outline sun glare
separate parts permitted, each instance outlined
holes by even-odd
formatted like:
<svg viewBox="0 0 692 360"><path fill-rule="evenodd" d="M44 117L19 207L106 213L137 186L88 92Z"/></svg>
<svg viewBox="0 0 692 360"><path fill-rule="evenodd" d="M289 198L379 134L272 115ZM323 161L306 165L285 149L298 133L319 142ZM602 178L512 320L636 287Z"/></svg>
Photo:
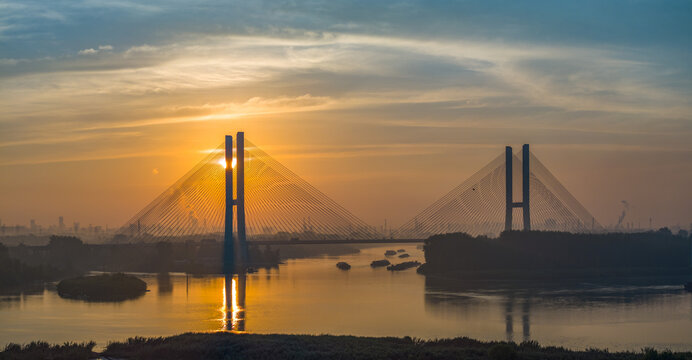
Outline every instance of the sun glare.
<svg viewBox="0 0 692 360"><path fill-rule="evenodd" d="M227 166L227 162L226 164L225 158L222 158L218 160L218 164L224 167L225 169ZM237 163L237 159L233 157L231 165L234 169Z"/></svg>

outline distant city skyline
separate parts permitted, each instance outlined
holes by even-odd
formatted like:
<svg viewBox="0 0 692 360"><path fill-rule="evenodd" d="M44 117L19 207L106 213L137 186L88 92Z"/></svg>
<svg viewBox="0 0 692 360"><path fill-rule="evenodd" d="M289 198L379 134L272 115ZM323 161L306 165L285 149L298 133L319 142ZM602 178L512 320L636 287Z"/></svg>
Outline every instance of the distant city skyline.
<svg viewBox="0 0 692 360"><path fill-rule="evenodd" d="M63 235L67 234L72 235L105 235L106 233L113 232L122 226L113 226L92 223L84 224L75 219L72 222L66 223L63 216L58 216L55 222L48 222L44 223L40 222L35 219L31 219L26 223L5 223L0 217L0 236L5 235L52 235L54 234Z"/></svg>

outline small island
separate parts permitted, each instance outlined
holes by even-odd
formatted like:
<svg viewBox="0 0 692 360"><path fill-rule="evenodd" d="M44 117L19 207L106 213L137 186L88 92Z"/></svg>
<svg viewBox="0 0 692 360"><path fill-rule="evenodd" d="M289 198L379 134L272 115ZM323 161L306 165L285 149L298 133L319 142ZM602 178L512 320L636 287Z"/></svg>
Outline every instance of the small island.
<svg viewBox="0 0 692 360"><path fill-rule="evenodd" d="M384 259L382 260L376 260L371 262L370 266L374 268L378 267L382 267L387 266L391 264L389 260Z"/></svg>
<svg viewBox="0 0 692 360"><path fill-rule="evenodd" d="M400 264L391 265L387 267L387 270L394 271L399 271L404 270L415 267L417 267L422 264L421 263L417 261L406 261L408 262L398 263Z"/></svg>
<svg viewBox="0 0 692 360"><path fill-rule="evenodd" d="M114 274L106 274L91 276L85 276L63 280L57 286L58 293L61 297L89 301L122 301L139 297L145 293L147 289L146 283L140 279L134 276L120 273Z"/></svg>
<svg viewBox="0 0 692 360"><path fill-rule="evenodd" d="M341 270L349 270L351 267L351 265L346 262L338 262L335 266Z"/></svg>
<svg viewBox="0 0 692 360"><path fill-rule="evenodd" d="M400 258L406 258L410 257L410 255L406 253L403 253L398 256Z"/></svg>
<svg viewBox="0 0 692 360"><path fill-rule="evenodd" d="M385 254L383 255L387 256L391 256L396 255L396 251L392 250L386 250Z"/></svg>

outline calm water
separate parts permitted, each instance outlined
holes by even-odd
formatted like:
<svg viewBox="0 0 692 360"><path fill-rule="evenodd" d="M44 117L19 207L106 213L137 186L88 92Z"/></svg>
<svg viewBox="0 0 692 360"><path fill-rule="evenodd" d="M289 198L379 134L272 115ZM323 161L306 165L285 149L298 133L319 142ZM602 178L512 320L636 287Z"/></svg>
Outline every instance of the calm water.
<svg viewBox="0 0 692 360"><path fill-rule="evenodd" d="M681 286L623 286L613 287L584 284L569 289L533 284L528 286L462 283L434 283L412 270L392 273L383 268L370 269L369 262L382 258L386 247L365 249L359 254L329 258L293 260L271 271L262 270L245 278L171 276L169 281L150 275L142 275L151 291L139 299L118 303L90 303L60 298L54 290L46 289L37 293L0 297L0 346L13 341L21 343L39 339L54 342L95 340L101 348L111 340L122 340L132 336L162 336L191 331L217 331L227 329L254 333L343 334L432 338L464 336L487 340L536 340L541 343L580 349L590 347L636 350L649 346L679 350L692 350L692 294L684 292ZM412 245L401 246L415 259L422 261L423 253ZM353 267L349 272L335 268L336 261L348 261Z"/></svg>

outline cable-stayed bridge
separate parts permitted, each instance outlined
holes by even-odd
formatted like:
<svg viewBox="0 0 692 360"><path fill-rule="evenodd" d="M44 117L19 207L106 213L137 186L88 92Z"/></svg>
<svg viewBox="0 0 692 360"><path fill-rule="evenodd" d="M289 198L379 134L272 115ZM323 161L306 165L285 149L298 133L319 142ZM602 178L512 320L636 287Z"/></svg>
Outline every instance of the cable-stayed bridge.
<svg viewBox="0 0 692 360"><path fill-rule="evenodd" d="M504 230L518 229L581 232L590 232L601 231L602 227L595 219L566 189L557 179L529 150L529 145L524 145L521 152L521 160L509 147L476 173L411 219L394 232L394 237L415 237L426 238L434 234L458 232L465 232L472 235L480 235L495 236ZM519 194L522 201L516 202L514 194Z"/></svg>
<svg viewBox="0 0 692 360"><path fill-rule="evenodd" d="M433 234L456 232L494 236L503 230L524 229L581 232L600 231L601 227L589 213L530 151L525 144L518 157L509 147L472 176L398 228L385 234L361 220L245 138L242 132L237 134L235 146L231 136L176 182L132 218L120 230L120 237L130 242L179 241L214 238L241 242L237 251L243 252L247 243L272 244L294 244L419 242ZM521 201L515 201L514 193L521 194Z"/></svg>
<svg viewBox="0 0 692 360"><path fill-rule="evenodd" d="M226 205L238 197L238 187L232 187L233 181L229 181L229 198L226 194L226 178L239 179L238 170L245 171L240 181L234 182L242 186L246 236L251 240L258 241L279 240L288 241L292 239L307 240L370 239L382 238L381 234L294 173L249 141L244 140L244 161L237 165L237 154L227 163L224 143L214 150L187 173L138 213L121 229L121 233L136 241L149 241L202 238L215 235L223 237L226 227ZM234 233L238 232L238 216L232 218Z"/></svg>

